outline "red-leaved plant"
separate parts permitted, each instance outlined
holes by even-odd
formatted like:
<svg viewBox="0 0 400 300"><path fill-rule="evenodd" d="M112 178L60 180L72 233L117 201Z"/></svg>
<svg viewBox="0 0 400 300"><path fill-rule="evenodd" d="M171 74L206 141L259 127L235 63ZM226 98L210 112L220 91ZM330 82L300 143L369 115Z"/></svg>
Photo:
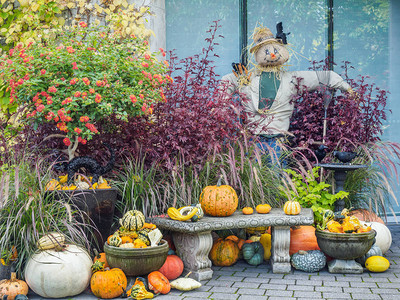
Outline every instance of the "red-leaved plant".
<svg viewBox="0 0 400 300"><path fill-rule="evenodd" d="M292 117L290 130L295 136L295 141L297 145L311 145L316 141L322 142L323 138L324 102L330 101L327 111L327 131L324 140L330 151L340 146L340 150L354 150L354 145L366 144L370 142L380 141L380 136L383 132L383 123L386 119L387 91L379 88L372 82L368 81L368 76L361 76L356 79L352 79L348 77L349 62L346 61L342 67L344 71L343 77L351 86L356 93L354 97L343 94L337 96L328 92L326 88L322 88L317 91L309 91L301 89L302 79L298 78L296 86L300 92L294 97L295 105L295 110ZM313 70L323 69L326 70L326 61L313 62Z"/></svg>

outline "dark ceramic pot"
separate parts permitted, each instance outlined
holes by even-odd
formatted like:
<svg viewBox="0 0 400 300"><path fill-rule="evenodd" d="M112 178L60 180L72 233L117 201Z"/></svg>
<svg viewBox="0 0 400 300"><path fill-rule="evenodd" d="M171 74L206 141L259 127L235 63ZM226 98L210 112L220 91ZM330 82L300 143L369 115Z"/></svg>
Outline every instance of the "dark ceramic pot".
<svg viewBox="0 0 400 300"><path fill-rule="evenodd" d="M167 241L161 239L160 245L152 247L135 249L114 247L104 243L104 252L106 253L107 261L111 268L121 268L127 276L139 276L148 274L153 271L159 270L165 262L168 254L169 247Z"/></svg>
<svg viewBox="0 0 400 300"><path fill-rule="evenodd" d="M94 230L94 241L92 241L93 247L95 247L102 251L102 246L106 241L111 232L111 228L113 221L115 206L117 199L117 189L111 188L112 189L78 190L54 191L57 198L65 201L69 201L79 209L83 211L87 215L88 219L84 220L78 220L88 223L90 223L95 226L97 230Z"/></svg>
<svg viewBox="0 0 400 300"><path fill-rule="evenodd" d="M352 260L360 257L366 254L371 248L375 241L376 232L372 229L370 232L362 233L338 233L323 231L316 229L315 235L316 233L317 241L318 245L323 252L329 256L336 259L347 260Z"/></svg>
<svg viewBox="0 0 400 300"><path fill-rule="evenodd" d="M6 266L1 263L0 264L0 280L6 279L10 279L11 275L11 265Z"/></svg>

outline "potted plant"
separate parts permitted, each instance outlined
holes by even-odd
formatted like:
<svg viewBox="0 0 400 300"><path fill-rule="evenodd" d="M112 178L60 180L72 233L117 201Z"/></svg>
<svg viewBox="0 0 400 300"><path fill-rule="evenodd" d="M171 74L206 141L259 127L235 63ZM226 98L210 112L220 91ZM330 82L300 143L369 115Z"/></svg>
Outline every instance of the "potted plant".
<svg viewBox="0 0 400 300"><path fill-rule="evenodd" d="M36 243L41 237L50 232L58 232L63 233L68 241L89 248L88 239L85 230L88 226L78 221L84 217L82 213L74 207L49 195L45 195L45 184L53 175L50 168L35 154L25 152L25 154L14 161L8 161L3 164L0 170L1 181L0 186L0 251L5 262L14 260L17 273L21 276L26 261L37 249Z"/></svg>

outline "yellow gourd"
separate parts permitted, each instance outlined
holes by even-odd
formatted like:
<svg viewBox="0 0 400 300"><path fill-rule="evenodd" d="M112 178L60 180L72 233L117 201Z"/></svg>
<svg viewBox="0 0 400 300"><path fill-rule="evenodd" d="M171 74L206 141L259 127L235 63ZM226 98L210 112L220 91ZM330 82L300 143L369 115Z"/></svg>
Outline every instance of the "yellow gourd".
<svg viewBox="0 0 400 300"><path fill-rule="evenodd" d="M58 181L54 179L51 179L46 185L45 190L51 191L53 190L60 189L60 186Z"/></svg>
<svg viewBox="0 0 400 300"><path fill-rule="evenodd" d="M342 226L339 222L332 220L330 220L327 224L327 229L331 232L340 233L344 233Z"/></svg>
<svg viewBox="0 0 400 300"><path fill-rule="evenodd" d="M381 256L372 256L366 259L365 266L370 272L385 272L390 266L390 261L385 258Z"/></svg>
<svg viewBox="0 0 400 300"><path fill-rule="evenodd" d="M267 233L263 233L260 238L260 242L262 245L264 249L264 260L269 260L271 256L271 234Z"/></svg>

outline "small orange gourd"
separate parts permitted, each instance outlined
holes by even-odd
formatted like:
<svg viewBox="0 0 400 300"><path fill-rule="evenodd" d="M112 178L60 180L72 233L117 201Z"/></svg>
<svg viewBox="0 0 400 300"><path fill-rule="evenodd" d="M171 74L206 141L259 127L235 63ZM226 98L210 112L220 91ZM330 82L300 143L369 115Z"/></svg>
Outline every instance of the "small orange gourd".
<svg viewBox="0 0 400 300"><path fill-rule="evenodd" d="M123 236L121 237L122 243L123 244L128 243L132 243L134 242L132 238L128 236Z"/></svg>
<svg viewBox="0 0 400 300"><path fill-rule="evenodd" d="M300 214L301 210L301 206L299 202L298 201L294 201L290 200L285 203L283 209L285 214L290 215L296 215Z"/></svg>
<svg viewBox="0 0 400 300"><path fill-rule="evenodd" d="M254 211L253 208L249 207L245 207L242 209L242 213L246 215L250 215L253 214Z"/></svg>
<svg viewBox="0 0 400 300"><path fill-rule="evenodd" d="M149 289L152 290L156 293L166 294L170 292L171 288L169 280L160 272L158 271L152 271L148 276L148 281Z"/></svg>
<svg viewBox="0 0 400 300"><path fill-rule="evenodd" d="M266 214L270 212L272 208L271 207L269 204L260 204L256 206L256 209L257 213L262 214Z"/></svg>
<svg viewBox="0 0 400 300"><path fill-rule="evenodd" d="M99 261L103 263L104 263L104 268L108 268L110 267L106 259L106 255L103 251L103 253L97 253L99 252L95 249L94 248L95 256L93 260L93 263L97 262L95 261Z"/></svg>

